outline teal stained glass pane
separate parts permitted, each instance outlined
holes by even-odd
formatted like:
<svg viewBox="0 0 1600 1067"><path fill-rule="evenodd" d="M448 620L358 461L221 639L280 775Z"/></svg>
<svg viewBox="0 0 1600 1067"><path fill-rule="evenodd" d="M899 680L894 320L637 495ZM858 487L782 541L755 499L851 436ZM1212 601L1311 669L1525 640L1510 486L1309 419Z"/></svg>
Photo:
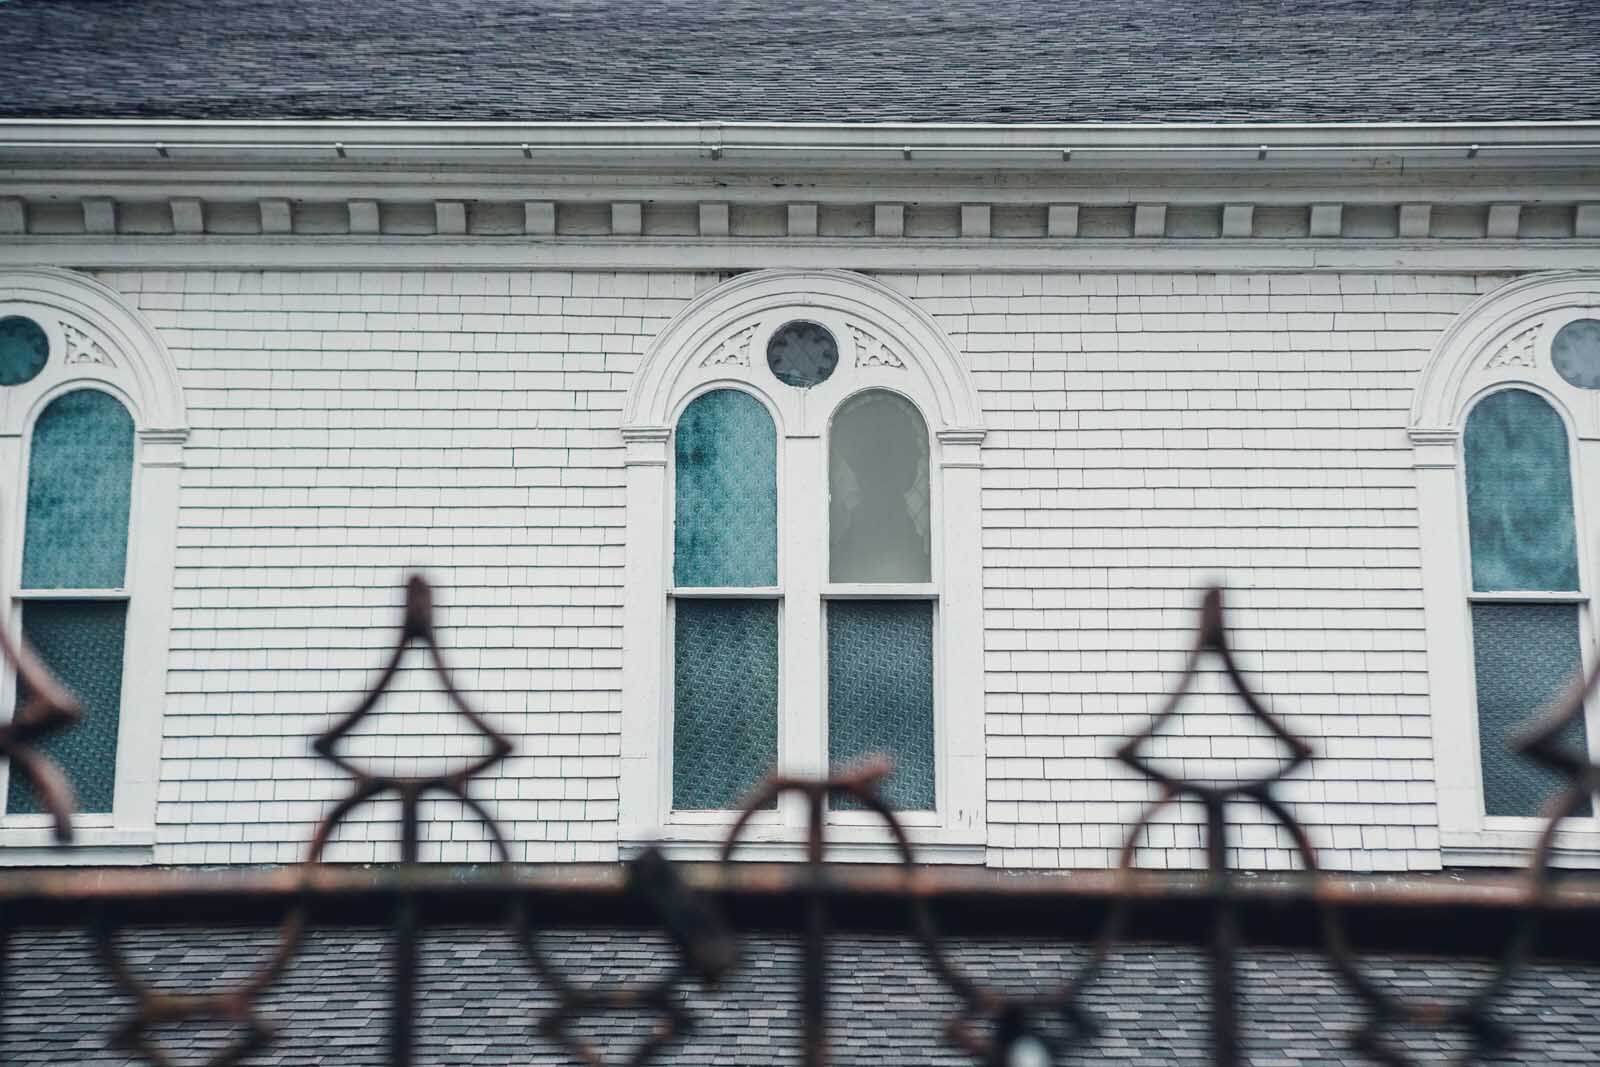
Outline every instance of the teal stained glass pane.
<svg viewBox="0 0 1600 1067"><path fill-rule="evenodd" d="M757 781L777 763L778 607L776 600L676 600L674 666L673 808L678 810L733 809Z"/></svg>
<svg viewBox="0 0 1600 1067"><path fill-rule="evenodd" d="M750 394L723 388L694 399L681 416L675 432L675 474L674 581L678 587L763 587L777 584L777 536L776 437L774 424L765 407Z"/></svg>
<svg viewBox="0 0 1600 1067"><path fill-rule="evenodd" d="M894 773L884 786L884 795L891 808L903 810L932 810L935 806L935 763L933 675L933 605L927 601L833 601L827 605L828 711L829 760L836 768L877 752L894 759ZM834 807L857 807L852 801L834 800Z"/></svg>
<svg viewBox="0 0 1600 1067"><path fill-rule="evenodd" d="M25 601L22 610L22 634L56 678L80 699L84 715L76 726L43 739L37 747L60 764L75 789L78 812L110 813L113 803L127 601ZM10 776L6 805L7 813L39 813L44 810L37 796L20 774ZM19 703L26 693L19 681Z"/></svg>
<svg viewBox="0 0 1600 1067"><path fill-rule="evenodd" d="M7 316L0 319L0 387L25 383L38 375L47 362L49 345L46 333L34 320L23 316Z"/></svg>
<svg viewBox="0 0 1600 1067"><path fill-rule="evenodd" d="M131 489L134 425L127 411L114 397L96 390L77 390L57 398L41 414L33 430L30 458L22 581L23 589L71 588L116 589L124 584Z"/></svg>
<svg viewBox="0 0 1600 1067"><path fill-rule="evenodd" d="M1464 440L1473 586L1478 591L1570 591L1578 588L1572 488L1565 424L1548 402L1525 390L1512 389L1494 393L1476 405L1467 419Z"/></svg>
<svg viewBox="0 0 1600 1067"><path fill-rule="evenodd" d="M918 409L903 396L884 390L867 390L848 399L839 408L832 421L829 443L830 534L830 577L833 582L928 582L931 574L929 451L926 425Z"/></svg>
<svg viewBox="0 0 1600 1067"><path fill-rule="evenodd" d="M1475 603L1471 606L1481 754L1486 815L1497 816L1535 816L1543 803L1563 787L1562 778L1508 749L1507 739L1550 702L1560 696L1581 666L1577 604ZM1582 722L1575 722L1561 741L1564 748L1580 755L1588 751ZM1579 813L1589 814L1588 804Z"/></svg>

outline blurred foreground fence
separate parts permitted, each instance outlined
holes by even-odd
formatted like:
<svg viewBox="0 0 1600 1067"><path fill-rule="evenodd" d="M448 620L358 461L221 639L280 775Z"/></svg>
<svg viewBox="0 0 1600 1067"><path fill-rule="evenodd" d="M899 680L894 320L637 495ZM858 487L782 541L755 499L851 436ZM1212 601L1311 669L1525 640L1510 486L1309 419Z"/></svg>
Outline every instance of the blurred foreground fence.
<svg viewBox="0 0 1600 1067"><path fill-rule="evenodd" d="M1313 755L1253 694L1231 656L1219 591L1205 595L1194 645L1179 685L1145 730L1119 747L1117 757L1159 786L1159 797L1130 829L1116 871L999 878L986 871L920 866L904 829L878 793L888 763L874 760L818 780L772 776L748 797L722 848L722 864L676 867L653 849L616 868L515 866L500 828L467 787L513 750L454 687L435 637L430 587L413 578L395 651L377 684L313 748L352 777L351 789L318 826L298 869L218 871L65 869L0 871L0 1027L5 1027L5 935L35 927L86 927L107 972L137 1005L131 1016L105 1023L113 1043L154 1064L170 1062L155 1036L161 1028L190 1022L233 1025L243 1035L210 1058L213 1065L247 1062L273 1039L256 1003L292 963L311 927L366 926L382 915L390 930L388 1060L399 1067L415 1061L420 931L445 924L506 928L556 1000L535 1026L580 1064L602 1067L602 1052L579 1033L582 1020L601 1013L646 1011L658 1022L624 1062L643 1065L694 1028L681 991L687 981L738 983L741 971L739 931L778 931L801 939L799 1060L809 1067L829 1063L829 935L863 930L902 934L917 943L928 966L960 1005L943 1037L981 1064L1039 1067L1074 1052L1093 1057L1098 1022L1082 1002L1114 946L1133 941L1198 946L1206 953L1212 1062L1226 1067L1243 1061L1237 962L1246 946L1279 946L1318 952L1365 1008L1364 1024L1349 1036L1354 1048L1380 1064L1411 1063L1396 1027L1452 1028L1467 1036L1458 1063L1513 1049L1517 1035L1494 1020L1494 1004L1532 956L1600 963L1600 880L1556 875L1551 864L1557 825L1600 789L1600 768L1556 743L1566 724L1579 717L1600 673L1580 682L1516 741L1521 753L1559 772L1569 784L1547 806L1547 823L1524 871L1517 875L1403 880L1358 879L1321 873L1305 829L1274 793L1275 784ZM375 776L338 754L337 743L371 713L411 646L421 646L452 705L490 741L488 754L457 771L426 777ZM1243 705L1290 753L1276 774L1227 784L1171 777L1140 751L1178 709L1207 656L1216 657ZM129 965L117 946L120 929L210 923L277 928L277 945L250 979L219 992L158 989ZM77 720L77 705L27 652L0 631L0 648L20 677L18 712L0 731L0 757L29 780L53 816L62 847L71 847L71 793L64 777L33 745ZM678 962L661 977L575 982L541 949L540 930L595 925L662 930L673 944ZM1000 934L1034 943L1090 946L1071 978L1052 989L994 989L965 972L943 937ZM1446 1003L1401 996L1363 970L1361 951L1490 957L1497 965L1473 995ZM417 863L420 799L433 793L455 798L485 824L502 863L473 869ZM373 870L321 864L331 833L354 809L384 795L399 798L401 865ZM1163 875L1132 867L1141 832L1160 809L1182 799L1205 811L1206 871ZM1259 804L1290 833L1304 869L1292 874L1255 876L1228 868L1230 803ZM804 863L734 864L746 823L781 794L798 795L809 812ZM866 867L829 861L825 813L829 799L847 797L877 815L900 856L898 865Z"/></svg>

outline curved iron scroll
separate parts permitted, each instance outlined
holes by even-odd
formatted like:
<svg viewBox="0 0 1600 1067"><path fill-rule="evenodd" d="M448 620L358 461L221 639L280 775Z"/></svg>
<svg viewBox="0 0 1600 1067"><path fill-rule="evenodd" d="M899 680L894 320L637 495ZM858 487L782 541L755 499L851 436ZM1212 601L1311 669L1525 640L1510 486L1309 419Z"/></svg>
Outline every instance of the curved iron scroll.
<svg viewBox="0 0 1600 1067"><path fill-rule="evenodd" d="M0 624L0 655L18 682L18 703L10 721L0 725L0 760L9 760L12 773L22 773L51 817L54 839L63 845L71 841L74 794L68 779L57 765L33 746L35 742L77 724L82 716L82 708L76 697L64 689L21 639L13 639L4 626Z"/></svg>

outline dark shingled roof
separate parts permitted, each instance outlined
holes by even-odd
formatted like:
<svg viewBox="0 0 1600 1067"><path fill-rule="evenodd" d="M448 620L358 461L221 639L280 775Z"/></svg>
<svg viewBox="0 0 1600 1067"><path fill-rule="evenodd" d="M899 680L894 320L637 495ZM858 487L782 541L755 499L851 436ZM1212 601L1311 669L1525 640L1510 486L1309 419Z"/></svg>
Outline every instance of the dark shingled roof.
<svg viewBox="0 0 1600 1067"><path fill-rule="evenodd" d="M552 1001L501 932L447 928L428 933L422 948L418 1063L530 1067L574 1062L533 1034L531 1017ZM384 1063L386 940L379 930L316 932L261 1006L261 1015L278 1028L277 1041L249 1063L362 1067ZM938 1040L955 1001L926 969L916 948L894 937L850 935L835 939L832 972L834 1062L842 1066L925 1067L970 1063ZM106 1034L130 1007L102 974L82 932L32 932L13 936L0 1062L13 1066L127 1064L129 1057L106 1050ZM1115 1061L1134 1067L1206 1063L1205 967L1191 950L1132 946L1118 952L1084 1001L1103 1031L1073 1062ZM744 967L719 991L691 987L685 1000L697 1019L696 1030L659 1058L664 1067L796 1064L799 947L788 938L750 937ZM1249 952L1240 965L1249 1060L1260 1067L1366 1064L1345 1041L1361 1017L1357 1005L1318 958L1284 951ZM1524 971L1496 1012L1518 1035L1518 1049L1486 1063L1600 1063L1600 1029L1593 1009L1600 995L1600 968L1539 965ZM141 972L170 990L216 991L238 982L267 955L272 939L266 932L214 931L159 935L143 931L124 937L127 954ZM660 941L633 932L549 934L551 954L574 980L615 982L660 973L672 955ZM967 940L952 943L958 961L985 980L1019 991L1059 982L1076 967L1082 948ZM1474 962L1368 960L1372 975L1413 996L1460 997L1477 986L1489 969ZM642 1016L608 1016L581 1027L619 1064L651 1024ZM229 1035L203 1024L164 1027L158 1035L182 1062L195 1062ZM1461 1034L1406 1031L1393 1035L1423 1061L1464 1047Z"/></svg>
<svg viewBox="0 0 1600 1067"><path fill-rule="evenodd" d="M107 118L942 122L1528 121L1600 119L1600 4L1593 0L866 0L141 0L0 0L0 116Z"/></svg>

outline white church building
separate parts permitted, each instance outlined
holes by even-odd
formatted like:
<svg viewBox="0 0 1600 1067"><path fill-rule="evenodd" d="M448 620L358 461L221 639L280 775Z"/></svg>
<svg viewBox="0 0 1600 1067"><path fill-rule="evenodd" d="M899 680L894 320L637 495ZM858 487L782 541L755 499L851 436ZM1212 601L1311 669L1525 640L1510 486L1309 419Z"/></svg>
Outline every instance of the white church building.
<svg viewBox="0 0 1600 1067"><path fill-rule="evenodd" d="M1569 50L1598 51L1592 12L1497 29L1467 24L1446 42L1517 32L1527 59L1472 85L1406 77L1407 5L1390 27L1310 19L1332 51L1309 59L1282 19L1248 27L1266 46L1157 86L1099 67L1047 25L1032 56L817 74L831 37L789 43L755 17L734 23L710 72L639 54L569 78L559 24L537 55L489 51L473 83L424 65L393 83L384 57L275 45L271 27L216 27L218 45L181 63L180 38L110 28L88 43L54 33L47 5L0 6L0 31L37 45L10 73L0 132L0 618L84 701L85 722L45 744L77 789L78 844L54 848L37 796L0 770L0 863L291 864L347 782L308 745L373 682L396 636L407 576L434 583L442 642L462 692L516 748L474 787L524 861L615 862L657 839L685 858L713 857L743 795L769 768L812 774L881 751L896 760L886 791L926 861L1048 871L1108 867L1155 789L1111 757L1177 683L1206 585L1224 586L1233 646L1255 690L1316 753L1279 788L1334 871L1419 871L1521 863L1554 779L1506 751L1504 738L1593 660L1600 495L1600 105ZM343 751L352 761L409 774L459 764L484 750L417 656ZM1248 778L1283 758L1212 674L1148 754L1191 777ZM1157 869L1203 866L1202 820L1179 804L1144 829L1137 861ZM491 841L473 813L437 800L421 844L427 860L490 861ZM394 808L378 803L343 822L326 857L375 863L395 859ZM744 856L799 857L806 811L786 804L755 814ZM1238 867L1281 870L1296 862L1289 833L1262 813L1235 837ZM874 862L894 855L869 812L829 811L838 856ZM1600 864L1600 823L1591 808L1568 821L1561 861ZM24 77L65 54L110 78ZM685 48L692 10L638 48ZM1574 746L1600 752L1596 711ZM18 698L12 675L0 679L0 718Z"/></svg>

